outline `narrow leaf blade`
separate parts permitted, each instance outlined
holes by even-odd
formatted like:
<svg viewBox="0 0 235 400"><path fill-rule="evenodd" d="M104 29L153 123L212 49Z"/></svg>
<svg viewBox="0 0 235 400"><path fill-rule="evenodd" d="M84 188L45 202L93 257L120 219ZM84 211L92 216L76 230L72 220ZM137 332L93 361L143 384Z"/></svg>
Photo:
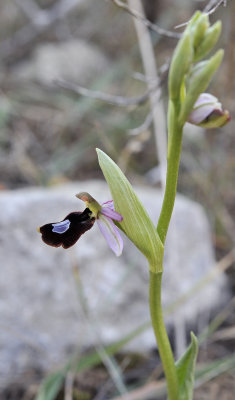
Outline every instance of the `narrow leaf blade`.
<svg viewBox="0 0 235 400"><path fill-rule="evenodd" d="M176 363L176 367L179 384L179 391L180 395L179 400L192 400L193 396L194 378L195 366L198 350L198 344L197 339L191 331L191 342L185 353L183 355Z"/></svg>
<svg viewBox="0 0 235 400"><path fill-rule="evenodd" d="M55 372L51 374L43 381L41 385L38 393L35 400L54 400L58 394L62 386L66 373L66 369L62 369L62 370Z"/></svg>

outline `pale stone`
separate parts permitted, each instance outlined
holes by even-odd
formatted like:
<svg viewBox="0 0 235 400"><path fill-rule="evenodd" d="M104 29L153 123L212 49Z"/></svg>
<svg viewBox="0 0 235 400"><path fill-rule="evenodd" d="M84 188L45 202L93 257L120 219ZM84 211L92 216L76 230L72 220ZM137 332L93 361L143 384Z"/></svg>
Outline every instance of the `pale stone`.
<svg viewBox="0 0 235 400"><path fill-rule="evenodd" d="M49 43L38 45L31 59L20 64L15 71L15 78L23 80L27 80L31 79L39 81L45 84L51 84L58 79L64 79L70 82L78 83L82 86L87 85L95 79L99 79L109 67L109 62L107 58L97 46L82 40L77 39L62 43Z"/></svg>

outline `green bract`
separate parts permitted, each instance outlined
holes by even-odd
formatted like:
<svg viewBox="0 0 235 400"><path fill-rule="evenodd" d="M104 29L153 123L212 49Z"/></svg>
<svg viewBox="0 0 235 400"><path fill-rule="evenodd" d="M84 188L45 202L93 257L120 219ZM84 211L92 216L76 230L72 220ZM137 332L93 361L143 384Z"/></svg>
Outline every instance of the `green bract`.
<svg viewBox="0 0 235 400"><path fill-rule="evenodd" d="M229 122L231 118L229 113L226 109L221 115L217 114L216 113L211 115L208 117L207 117L206 121L198 124L198 126L204 127L204 128L208 129L221 127L225 125Z"/></svg>
<svg viewBox="0 0 235 400"><path fill-rule="evenodd" d="M157 233L153 223L147 213L144 207L138 198L131 185L120 169L109 156L102 151L97 149L99 163L105 178L109 186L116 211L120 213L123 217L123 221L118 225L128 237L145 256L150 264L150 270L154 273L162 272L162 266L164 247Z"/></svg>

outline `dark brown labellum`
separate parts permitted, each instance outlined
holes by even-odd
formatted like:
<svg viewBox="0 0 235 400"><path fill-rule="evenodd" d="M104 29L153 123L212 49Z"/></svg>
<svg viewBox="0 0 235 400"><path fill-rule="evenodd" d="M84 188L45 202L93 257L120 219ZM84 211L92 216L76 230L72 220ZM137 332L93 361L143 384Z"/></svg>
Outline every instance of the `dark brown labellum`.
<svg viewBox="0 0 235 400"><path fill-rule="evenodd" d="M73 212L67 215L62 221L53 223L46 224L40 227L39 230L42 235L42 240L47 244L51 246L57 247L62 246L65 250L75 244L82 234L91 229L95 221L95 217L92 217L92 212L87 208L82 212Z"/></svg>

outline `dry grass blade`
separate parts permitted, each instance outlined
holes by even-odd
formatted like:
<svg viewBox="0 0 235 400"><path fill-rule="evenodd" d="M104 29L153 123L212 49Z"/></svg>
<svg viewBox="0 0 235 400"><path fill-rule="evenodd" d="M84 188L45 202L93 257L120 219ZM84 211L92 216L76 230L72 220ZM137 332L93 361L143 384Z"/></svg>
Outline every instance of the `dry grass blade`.
<svg viewBox="0 0 235 400"><path fill-rule="evenodd" d="M160 81L158 73L155 55L150 34L146 26L143 22L143 20L137 19L134 15L134 23L138 39L139 46L143 65L146 77L148 88L150 92L149 96L151 107L153 124L156 147L156 150L160 166L161 182L163 188L165 185L166 168L167 150L167 129L165 119L165 114L163 102L161 98ZM137 13L144 18L144 10L140 0L127 0L131 8L135 7ZM158 89L154 93L152 90L154 86L151 82L158 82ZM150 113L145 122L151 123L151 115Z"/></svg>
<svg viewBox="0 0 235 400"><path fill-rule="evenodd" d="M128 97L113 95L106 93L98 91L94 91L73 83L61 79L54 81L56 85L62 88L70 91L78 95L86 96L92 98L96 100L100 100L117 106L123 107L139 105L144 104L149 98L150 93L156 90L158 86L158 83L154 85L146 92L142 95L135 97Z"/></svg>
<svg viewBox="0 0 235 400"><path fill-rule="evenodd" d="M210 341L227 340L234 340L235 336L235 326L232 326L227 328L219 330L219 331L214 333L210 338Z"/></svg>
<svg viewBox="0 0 235 400"><path fill-rule="evenodd" d="M204 10L202 11L208 15L214 14L217 9L218 8L223 4L225 7L227 4L226 0L219 0L217 3L216 0L211 0L204 9ZM175 30L176 29L186 26L190 21L190 20L188 21L183 23L175 26ZM215 4L216 3L218 4Z"/></svg>
<svg viewBox="0 0 235 400"><path fill-rule="evenodd" d="M65 391L64 400L73 400L73 387L75 376L74 372L70 371L68 371L68 372L65 379Z"/></svg>
<svg viewBox="0 0 235 400"><path fill-rule="evenodd" d="M235 260L235 248L233 248L229 253L218 262L212 270L201 279L187 292L183 295L178 298L171 306L167 307L166 315L167 313L167 315L171 313L184 303L195 294L208 284L220 274L226 270L232 265Z"/></svg>

